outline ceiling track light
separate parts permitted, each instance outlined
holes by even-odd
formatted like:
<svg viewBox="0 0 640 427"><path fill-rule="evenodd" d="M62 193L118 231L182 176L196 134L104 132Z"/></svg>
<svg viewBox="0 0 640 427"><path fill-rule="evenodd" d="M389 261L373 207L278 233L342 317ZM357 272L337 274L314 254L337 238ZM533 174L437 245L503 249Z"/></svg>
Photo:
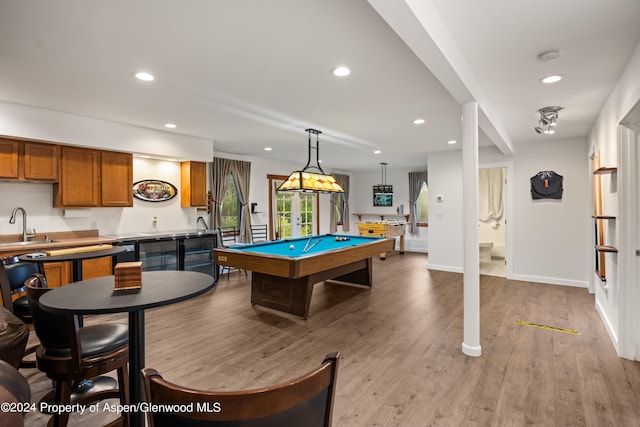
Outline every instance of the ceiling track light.
<svg viewBox="0 0 640 427"><path fill-rule="evenodd" d="M534 131L539 134L543 133L546 134L555 134L555 127L557 124L558 116L558 112L565 108L564 107L556 106L548 106L550 107L545 107L538 110L540 117L538 121L538 125L534 127Z"/></svg>

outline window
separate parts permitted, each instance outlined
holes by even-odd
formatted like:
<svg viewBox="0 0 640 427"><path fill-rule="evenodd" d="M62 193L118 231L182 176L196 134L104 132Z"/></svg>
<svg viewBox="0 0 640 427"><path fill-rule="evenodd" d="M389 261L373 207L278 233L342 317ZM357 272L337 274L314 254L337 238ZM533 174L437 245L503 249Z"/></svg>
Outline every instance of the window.
<svg viewBox="0 0 640 427"><path fill-rule="evenodd" d="M221 210L222 220L221 227L234 227L239 230L241 208L235 183L232 175L229 175L229 181L223 198Z"/></svg>
<svg viewBox="0 0 640 427"><path fill-rule="evenodd" d="M279 239L288 238L292 236L292 231L291 227L292 219L292 193L281 192L283 193L276 193L277 214L276 231L276 238Z"/></svg>
<svg viewBox="0 0 640 427"><path fill-rule="evenodd" d="M343 218L342 218L345 206L345 199L343 194L337 194L335 207L336 211L335 217L336 219L336 224L341 226L343 222Z"/></svg>
<svg viewBox="0 0 640 427"><path fill-rule="evenodd" d="M423 182L422 185L419 196L416 203L417 207L417 217L416 219L418 224L428 224L428 188L426 182Z"/></svg>

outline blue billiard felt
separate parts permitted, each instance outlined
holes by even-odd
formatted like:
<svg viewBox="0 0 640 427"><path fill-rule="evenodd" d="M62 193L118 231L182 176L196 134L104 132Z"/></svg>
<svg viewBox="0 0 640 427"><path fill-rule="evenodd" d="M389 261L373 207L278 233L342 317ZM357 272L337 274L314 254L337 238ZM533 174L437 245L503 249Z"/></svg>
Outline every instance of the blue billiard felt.
<svg viewBox="0 0 640 427"><path fill-rule="evenodd" d="M336 236L342 237L342 235L329 234L301 238L272 241L242 246L233 248L235 250L265 254L275 255L289 257L298 257L309 256L320 253L358 245L382 239L379 237L357 236L343 236L349 238L346 240L336 241ZM307 252L302 252L307 246ZM289 248L293 243L294 249Z"/></svg>

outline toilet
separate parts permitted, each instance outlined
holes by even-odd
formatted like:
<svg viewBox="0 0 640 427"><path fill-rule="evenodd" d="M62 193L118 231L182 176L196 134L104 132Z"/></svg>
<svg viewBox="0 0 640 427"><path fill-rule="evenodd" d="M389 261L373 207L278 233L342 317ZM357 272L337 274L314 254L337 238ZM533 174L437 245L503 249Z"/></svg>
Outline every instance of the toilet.
<svg viewBox="0 0 640 427"><path fill-rule="evenodd" d="M482 262L491 262L491 250L493 247L493 242L489 241L480 241L479 244L479 261Z"/></svg>

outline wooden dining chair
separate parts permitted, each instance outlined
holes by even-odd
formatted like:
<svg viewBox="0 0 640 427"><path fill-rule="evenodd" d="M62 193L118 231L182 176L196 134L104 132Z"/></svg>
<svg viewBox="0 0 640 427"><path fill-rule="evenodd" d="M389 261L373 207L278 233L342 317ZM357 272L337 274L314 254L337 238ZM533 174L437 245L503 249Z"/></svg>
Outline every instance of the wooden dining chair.
<svg viewBox="0 0 640 427"><path fill-rule="evenodd" d="M128 402L129 379L127 366L129 353L128 340L128 325L118 323L104 323L80 328L77 315L63 315L51 313L41 308L39 302L40 297L53 289L41 286L41 281L35 276L25 283L26 290L35 330L40 342L36 352L37 368L55 382L55 404L68 405L71 401L71 387L73 382L96 377L117 369L118 388L99 391L80 395L74 403L85 405L104 399L119 398L121 404L125 406ZM70 413L54 413L48 425L63 427L67 425ZM122 412L120 419L122 425L128 425L128 412Z"/></svg>
<svg viewBox="0 0 640 427"><path fill-rule="evenodd" d="M254 225L250 225L252 243L256 243L259 242L268 241L268 230L266 224L258 224Z"/></svg>
<svg viewBox="0 0 640 427"><path fill-rule="evenodd" d="M329 427L332 423L332 409L334 399L339 357L339 353L331 353L326 356L320 366L299 377L274 386L244 391L230 391L224 392L196 390L177 385L165 380L155 369L147 368L142 370L145 386L146 401L153 404L176 405L194 405L193 412L147 412L149 427L180 426L185 427L222 426L265 427L299 426L310 427Z"/></svg>

